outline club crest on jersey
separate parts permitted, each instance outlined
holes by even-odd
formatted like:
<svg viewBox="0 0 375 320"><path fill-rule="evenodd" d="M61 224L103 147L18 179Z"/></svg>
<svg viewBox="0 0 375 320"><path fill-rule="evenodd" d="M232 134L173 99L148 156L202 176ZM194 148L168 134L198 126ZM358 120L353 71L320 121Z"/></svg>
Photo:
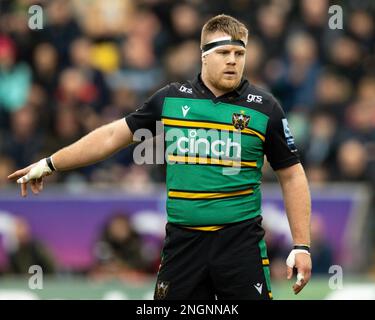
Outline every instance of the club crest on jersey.
<svg viewBox="0 0 375 320"><path fill-rule="evenodd" d="M158 281L156 285L155 292L155 299L160 300L165 299L166 296L169 288L169 282L165 281Z"/></svg>
<svg viewBox="0 0 375 320"><path fill-rule="evenodd" d="M232 116L232 122L234 126L237 130L241 130L245 129L248 125L249 124L250 116L245 115L243 114L233 113Z"/></svg>

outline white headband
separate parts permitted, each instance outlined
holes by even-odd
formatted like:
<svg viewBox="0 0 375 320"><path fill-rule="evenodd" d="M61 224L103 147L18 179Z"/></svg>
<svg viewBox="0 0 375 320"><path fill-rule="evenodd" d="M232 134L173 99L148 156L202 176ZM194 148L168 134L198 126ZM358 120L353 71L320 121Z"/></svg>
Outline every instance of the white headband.
<svg viewBox="0 0 375 320"><path fill-rule="evenodd" d="M228 45L236 45L244 47L246 46L242 40L232 40L231 36L226 36L224 37L217 38L209 42L202 47L202 57L206 56L207 55L221 47Z"/></svg>

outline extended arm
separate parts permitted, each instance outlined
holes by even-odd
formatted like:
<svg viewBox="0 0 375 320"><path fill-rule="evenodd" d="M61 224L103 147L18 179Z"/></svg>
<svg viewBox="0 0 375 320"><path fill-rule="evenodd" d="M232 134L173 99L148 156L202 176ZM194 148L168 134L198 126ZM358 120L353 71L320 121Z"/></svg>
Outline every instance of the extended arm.
<svg viewBox="0 0 375 320"><path fill-rule="evenodd" d="M99 162L107 158L116 152L129 145L132 141L132 133L124 119L123 118L103 126L91 132L76 142L58 151L51 156L53 164L56 170L69 170ZM50 174L51 172L46 164L46 159L42 160L27 167L17 171L7 177L11 180L17 180L21 185L21 192L22 196L27 196L27 183L31 181L31 188L34 193L38 193L43 189L42 178Z"/></svg>
<svg viewBox="0 0 375 320"><path fill-rule="evenodd" d="M285 206L290 227L294 245L299 245L310 246L310 226L311 202L309 189L305 173L301 164L295 164L295 165L282 169L276 171L282 189ZM300 292L309 280L311 276L311 267L312 267L310 255L302 252L295 253L295 266L299 274L303 276L303 280L297 282L293 287L295 293ZM287 275L289 280L292 276L294 270L288 265Z"/></svg>
<svg viewBox="0 0 375 320"><path fill-rule="evenodd" d="M56 169L60 171L69 170L85 166L99 162L109 157L115 153L129 145L132 141L132 134L125 120L124 119L120 119L103 126L91 132L76 142L58 151L52 155L53 164Z"/></svg>
<svg viewBox="0 0 375 320"><path fill-rule="evenodd" d="M146 100L143 105L134 112L126 117L126 120L122 119L113 122L103 126L91 132L73 144L58 151L48 158L43 159L23 169L17 171L8 176L8 179L15 180L21 184L21 192L22 196L27 196L27 183L30 182L30 186L33 193L37 194L43 189L42 178L52 173L54 169L61 171L74 169L96 163L105 159L131 143L133 138L133 132L141 128L150 130L155 136L156 132L156 122L160 121L162 108L165 98L169 90L168 84Z"/></svg>

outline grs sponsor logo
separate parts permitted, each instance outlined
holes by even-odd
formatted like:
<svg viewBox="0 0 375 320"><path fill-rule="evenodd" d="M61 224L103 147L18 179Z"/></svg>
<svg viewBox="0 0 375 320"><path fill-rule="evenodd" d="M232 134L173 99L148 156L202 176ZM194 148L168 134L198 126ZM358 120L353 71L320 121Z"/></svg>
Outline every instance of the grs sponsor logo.
<svg viewBox="0 0 375 320"><path fill-rule="evenodd" d="M262 104L263 102L263 97L258 95L256 95L248 94L247 98L247 102L252 102Z"/></svg>
<svg viewBox="0 0 375 320"><path fill-rule="evenodd" d="M188 88L183 85L181 85L181 87L179 89L180 92L191 94L193 93L192 90L192 88Z"/></svg>

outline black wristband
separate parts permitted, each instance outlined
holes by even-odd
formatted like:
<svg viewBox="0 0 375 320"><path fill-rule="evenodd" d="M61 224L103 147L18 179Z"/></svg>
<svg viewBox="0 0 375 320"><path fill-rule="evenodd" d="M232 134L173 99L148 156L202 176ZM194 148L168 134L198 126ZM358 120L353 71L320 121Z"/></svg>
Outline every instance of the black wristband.
<svg viewBox="0 0 375 320"><path fill-rule="evenodd" d="M310 247L305 245L294 245L293 249L305 250L310 253Z"/></svg>
<svg viewBox="0 0 375 320"><path fill-rule="evenodd" d="M56 170L53 165L51 158L52 157L48 157L47 159L46 157L46 161L49 168L53 171L54 171Z"/></svg>

